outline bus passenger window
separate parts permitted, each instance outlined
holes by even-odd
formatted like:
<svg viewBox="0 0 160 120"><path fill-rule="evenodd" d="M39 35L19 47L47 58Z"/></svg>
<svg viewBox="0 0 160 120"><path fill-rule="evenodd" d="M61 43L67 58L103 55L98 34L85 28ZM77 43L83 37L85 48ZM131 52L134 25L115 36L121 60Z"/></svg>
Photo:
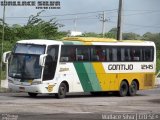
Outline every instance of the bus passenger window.
<svg viewBox="0 0 160 120"><path fill-rule="evenodd" d="M71 48L70 47L68 51L69 53L69 61L75 61L76 59L75 53L76 53L75 49L76 48L72 47Z"/></svg>
<svg viewBox="0 0 160 120"><path fill-rule="evenodd" d="M117 61L117 48L112 48L112 61Z"/></svg>
<svg viewBox="0 0 160 120"><path fill-rule="evenodd" d="M121 61L122 60L121 57L121 52L119 48L117 48L117 61Z"/></svg>
<svg viewBox="0 0 160 120"><path fill-rule="evenodd" d="M107 58L106 56L107 61L112 61L113 59L113 53L111 48L107 48L106 52L107 50Z"/></svg>
<svg viewBox="0 0 160 120"><path fill-rule="evenodd" d="M67 46L62 46L61 51L61 56L60 61L63 62L72 62L76 60L76 54L75 56L76 51L74 46L72 46L68 45L70 46L65 45Z"/></svg>
<svg viewBox="0 0 160 120"><path fill-rule="evenodd" d="M93 46L95 47L91 48L91 60L94 61L105 61L105 49L100 46Z"/></svg>
<svg viewBox="0 0 160 120"><path fill-rule="evenodd" d="M106 50L106 61L110 61L112 57L111 51L108 47Z"/></svg>
<svg viewBox="0 0 160 120"><path fill-rule="evenodd" d="M89 56L90 56L89 52L90 54L89 49L87 46L77 46L76 51L76 61L88 61L90 60Z"/></svg>
<svg viewBox="0 0 160 120"><path fill-rule="evenodd" d="M83 61L84 60L84 56L82 55L77 55L77 61Z"/></svg>
<svg viewBox="0 0 160 120"><path fill-rule="evenodd" d="M125 49L123 48L121 48L121 61L125 61Z"/></svg>
<svg viewBox="0 0 160 120"><path fill-rule="evenodd" d="M151 49L144 49L144 61L152 61L153 59L153 50Z"/></svg>
<svg viewBox="0 0 160 120"><path fill-rule="evenodd" d="M125 51L125 61L131 61L130 49L128 48L126 48Z"/></svg>
<svg viewBox="0 0 160 120"><path fill-rule="evenodd" d="M142 53L142 49L139 47L135 47L137 48L132 48L130 52L131 54L131 61L142 61L142 57L143 57Z"/></svg>
<svg viewBox="0 0 160 120"><path fill-rule="evenodd" d="M131 52L131 57L132 61L139 61L139 54L140 54L138 50L134 49L132 49Z"/></svg>

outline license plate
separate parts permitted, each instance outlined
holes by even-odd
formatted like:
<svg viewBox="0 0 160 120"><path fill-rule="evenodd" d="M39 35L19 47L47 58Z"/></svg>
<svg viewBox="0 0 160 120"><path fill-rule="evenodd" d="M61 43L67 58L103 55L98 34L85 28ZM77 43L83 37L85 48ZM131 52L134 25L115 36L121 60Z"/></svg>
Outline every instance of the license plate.
<svg viewBox="0 0 160 120"><path fill-rule="evenodd" d="M25 90L25 87L19 87L19 91L22 92L26 91Z"/></svg>

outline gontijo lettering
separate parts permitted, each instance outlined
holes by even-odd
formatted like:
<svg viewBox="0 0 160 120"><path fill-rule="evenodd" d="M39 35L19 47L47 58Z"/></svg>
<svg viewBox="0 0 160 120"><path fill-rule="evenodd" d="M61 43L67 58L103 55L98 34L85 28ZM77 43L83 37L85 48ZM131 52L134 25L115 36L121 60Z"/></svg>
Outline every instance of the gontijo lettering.
<svg viewBox="0 0 160 120"><path fill-rule="evenodd" d="M108 70L133 70L133 64L127 64L129 65L121 64L109 64L108 66Z"/></svg>

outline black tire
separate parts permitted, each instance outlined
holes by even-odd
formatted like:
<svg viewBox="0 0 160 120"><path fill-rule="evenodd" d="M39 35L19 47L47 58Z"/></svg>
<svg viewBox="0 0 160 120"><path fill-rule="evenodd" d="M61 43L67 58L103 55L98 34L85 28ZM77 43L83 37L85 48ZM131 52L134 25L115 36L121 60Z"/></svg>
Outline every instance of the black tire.
<svg viewBox="0 0 160 120"><path fill-rule="evenodd" d="M31 97L35 97L39 94L38 93L34 93L28 92L28 95Z"/></svg>
<svg viewBox="0 0 160 120"><path fill-rule="evenodd" d="M128 86L127 82L126 81L122 81L120 86L119 95L121 97L123 97L127 95L129 87Z"/></svg>
<svg viewBox="0 0 160 120"><path fill-rule="evenodd" d="M67 97L66 96L67 88L65 83L61 83L59 87L58 93L55 94L56 97L60 99Z"/></svg>
<svg viewBox="0 0 160 120"><path fill-rule="evenodd" d="M131 96L135 96L138 89L138 86L136 81L132 81L132 82L129 88L128 95Z"/></svg>

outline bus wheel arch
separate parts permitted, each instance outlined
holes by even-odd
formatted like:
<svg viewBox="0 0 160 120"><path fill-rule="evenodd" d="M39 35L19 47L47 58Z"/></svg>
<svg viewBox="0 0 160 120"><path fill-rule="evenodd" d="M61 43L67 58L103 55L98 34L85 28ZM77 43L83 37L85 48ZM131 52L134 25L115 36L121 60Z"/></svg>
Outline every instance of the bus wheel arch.
<svg viewBox="0 0 160 120"><path fill-rule="evenodd" d="M67 88L67 92L69 92L69 85L67 81L64 81L60 82L65 84Z"/></svg>
<svg viewBox="0 0 160 120"><path fill-rule="evenodd" d="M135 96L137 92L138 89L139 91L139 83L137 79L133 79L129 87L128 94L130 96Z"/></svg>
<svg viewBox="0 0 160 120"><path fill-rule="evenodd" d="M134 81L137 83L137 90L139 90L139 81L136 79L131 80Z"/></svg>
<svg viewBox="0 0 160 120"><path fill-rule="evenodd" d="M126 96L128 92L129 88L129 84L127 80L125 78L123 81L122 79L119 89L119 96L122 97Z"/></svg>
<svg viewBox="0 0 160 120"><path fill-rule="evenodd" d="M64 81L62 82L61 82L58 89L58 93L55 94L56 97L60 99L62 99L66 97L66 93L69 92L69 87L68 82Z"/></svg>

